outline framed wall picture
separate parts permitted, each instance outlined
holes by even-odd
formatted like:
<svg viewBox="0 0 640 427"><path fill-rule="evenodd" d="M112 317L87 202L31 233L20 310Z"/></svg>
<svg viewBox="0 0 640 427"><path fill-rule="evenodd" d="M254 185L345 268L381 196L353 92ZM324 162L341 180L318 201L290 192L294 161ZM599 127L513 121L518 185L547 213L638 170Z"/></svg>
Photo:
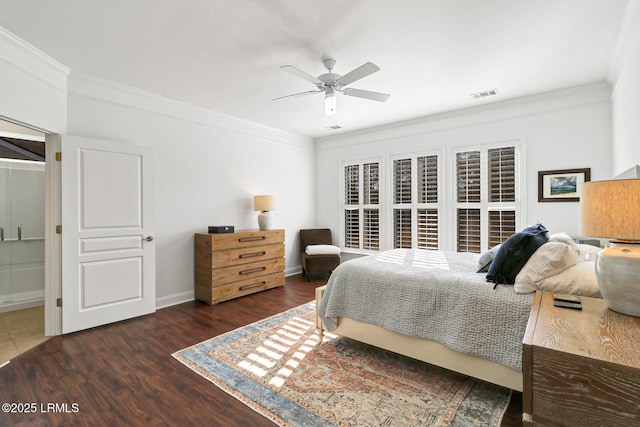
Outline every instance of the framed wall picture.
<svg viewBox="0 0 640 427"><path fill-rule="evenodd" d="M573 169L542 171L538 171L538 202L578 202L580 198L582 183L590 181L590 168L584 168L582 169Z"/></svg>

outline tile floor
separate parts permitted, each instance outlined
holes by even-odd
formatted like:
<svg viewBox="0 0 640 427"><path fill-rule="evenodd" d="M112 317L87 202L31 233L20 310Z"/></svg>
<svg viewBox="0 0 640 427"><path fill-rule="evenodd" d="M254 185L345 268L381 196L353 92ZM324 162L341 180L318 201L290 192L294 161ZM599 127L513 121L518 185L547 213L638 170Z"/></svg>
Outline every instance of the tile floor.
<svg viewBox="0 0 640 427"><path fill-rule="evenodd" d="M44 337L44 306L30 308L9 312L0 313L0 365L20 354L45 341L48 337Z"/></svg>

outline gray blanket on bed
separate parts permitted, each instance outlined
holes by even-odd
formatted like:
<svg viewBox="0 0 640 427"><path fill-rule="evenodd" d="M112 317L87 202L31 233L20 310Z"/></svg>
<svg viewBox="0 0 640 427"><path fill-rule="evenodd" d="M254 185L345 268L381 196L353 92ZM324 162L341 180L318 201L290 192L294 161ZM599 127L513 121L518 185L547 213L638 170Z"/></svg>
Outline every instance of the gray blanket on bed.
<svg viewBox="0 0 640 427"><path fill-rule="evenodd" d="M493 290L494 283L485 282L485 273L475 273L478 258L477 254L435 251L396 249L342 263L331 275L324 296L318 309L322 320L329 331L336 329L337 317L346 317L363 322L373 324L407 335L433 340L458 351L488 359L522 371L522 342L533 300L534 294L516 294L512 286L499 285Z"/></svg>

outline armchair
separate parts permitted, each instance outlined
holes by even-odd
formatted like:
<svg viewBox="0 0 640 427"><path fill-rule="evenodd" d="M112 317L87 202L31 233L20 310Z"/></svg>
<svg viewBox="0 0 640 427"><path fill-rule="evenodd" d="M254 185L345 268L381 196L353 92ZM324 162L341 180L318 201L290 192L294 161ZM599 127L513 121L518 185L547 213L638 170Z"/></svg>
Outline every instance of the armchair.
<svg viewBox="0 0 640 427"><path fill-rule="evenodd" d="M306 277L307 281L310 281L312 276L319 277L317 276L328 277L331 273L340 263L340 254L322 254L310 255L306 252L307 246L320 245L332 245L331 229L300 229L301 260L303 273Z"/></svg>

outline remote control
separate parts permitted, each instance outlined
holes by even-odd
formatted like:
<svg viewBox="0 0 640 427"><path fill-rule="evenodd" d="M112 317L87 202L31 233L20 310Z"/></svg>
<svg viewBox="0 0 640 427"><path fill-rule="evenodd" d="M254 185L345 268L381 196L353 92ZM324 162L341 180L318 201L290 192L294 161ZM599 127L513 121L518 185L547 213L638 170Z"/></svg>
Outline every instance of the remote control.
<svg viewBox="0 0 640 427"><path fill-rule="evenodd" d="M574 295L558 293L554 293L554 300L559 301L569 302L576 303L580 303L581 301L580 297Z"/></svg>
<svg viewBox="0 0 640 427"><path fill-rule="evenodd" d="M582 307L581 303L577 303L561 301L554 301L554 306L558 307L576 309L581 311Z"/></svg>

